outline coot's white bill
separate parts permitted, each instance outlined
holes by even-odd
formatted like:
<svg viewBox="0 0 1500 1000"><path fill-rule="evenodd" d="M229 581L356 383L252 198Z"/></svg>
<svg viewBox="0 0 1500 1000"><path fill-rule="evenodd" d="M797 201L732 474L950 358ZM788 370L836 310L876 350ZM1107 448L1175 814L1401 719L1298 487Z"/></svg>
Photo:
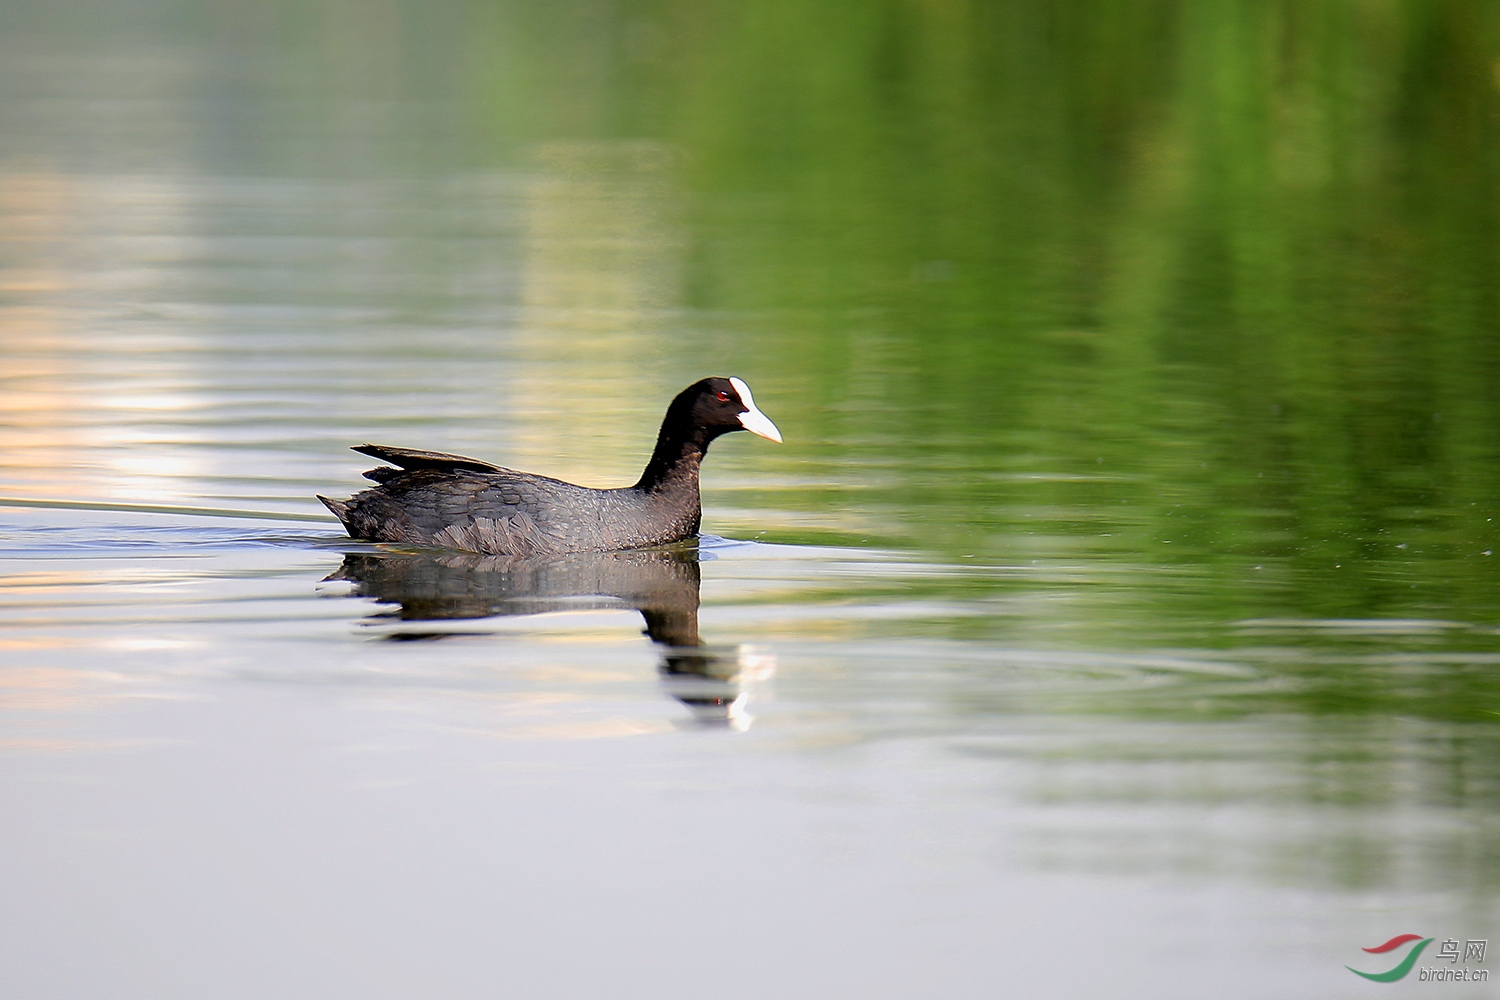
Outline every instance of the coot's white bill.
<svg viewBox="0 0 1500 1000"><path fill-rule="evenodd" d="M756 408L750 388L744 381L736 377L731 377L730 381L743 403L748 408L746 412L739 414L739 420L745 429L757 435L782 444L782 435L773 422Z"/></svg>

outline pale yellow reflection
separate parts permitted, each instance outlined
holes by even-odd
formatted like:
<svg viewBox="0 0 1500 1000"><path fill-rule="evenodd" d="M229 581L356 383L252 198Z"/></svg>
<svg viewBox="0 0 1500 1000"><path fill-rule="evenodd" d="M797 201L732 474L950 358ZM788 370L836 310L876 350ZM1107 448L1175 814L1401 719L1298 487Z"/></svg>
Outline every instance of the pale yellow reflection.
<svg viewBox="0 0 1500 1000"><path fill-rule="evenodd" d="M640 427L642 400L665 403L679 386L668 385L657 367L664 319L681 304L686 236L675 214L680 197L672 181L676 151L657 142L552 142L534 150L535 175L523 194L526 224L522 268L523 320L517 343L536 375L506 387L523 454L542 463L538 471L600 485L621 485L637 476L654 442L658 410ZM603 474L618 481L596 483Z"/></svg>
<svg viewBox="0 0 1500 1000"><path fill-rule="evenodd" d="M204 474L202 461L142 422L158 414L185 414L208 404L181 370L188 345L181 332L120 325L118 317L132 307L164 297L171 273L161 262L180 258L187 231L184 187L168 178L97 177L63 174L38 163L0 162L0 290L7 300L0 307L0 368L6 380L0 396L0 495L78 500L172 501L184 494L182 479Z"/></svg>
<svg viewBox="0 0 1500 1000"><path fill-rule="evenodd" d="M665 722L648 722L630 719L606 719L586 722L560 720L556 722L517 726L513 728L487 730L484 735L494 738L512 740L557 740L570 741L604 739L616 739L659 734L672 731L673 727Z"/></svg>
<svg viewBox="0 0 1500 1000"><path fill-rule="evenodd" d="M0 394L0 471L43 468L57 471L51 478L60 484L69 479L68 468L83 440L70 426L76 394L68 391L60 360L68 347L66 315L60 298L67 290L65 258L68 247L68 221L76 212L76 191L66 177L20 164L0 164L0 287L7 299L0 307L0 348L7 390Z"/></svg>
<svg viewBox="0 0 1500 1000"><path fill-rule="evenodd" d="M118 691L125 680L119 673L36 666L0 669L0 709L24 713L49 713L74 712L95 706L107 695Z"/></svg>

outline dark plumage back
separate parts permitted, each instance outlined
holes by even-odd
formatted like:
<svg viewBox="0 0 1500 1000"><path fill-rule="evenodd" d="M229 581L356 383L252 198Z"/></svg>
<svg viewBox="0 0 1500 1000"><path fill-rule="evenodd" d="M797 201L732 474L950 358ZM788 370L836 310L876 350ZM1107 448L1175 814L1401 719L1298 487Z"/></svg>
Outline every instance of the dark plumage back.
<svg viewBox="0 0 1500 1000"><path fill-rule="evenodd" d="M652 455L640 480L632 486L614 489L591 489L457 455L368 444L352 449L390 463L362 474L379 485L342 502L318 496L343 524L351 537L504 555L531 555L640 548L680 540L698 532L701 513L698 490L699 468L709 443L724 432L747 429L779 441L779 431L753 406L747 385L737 379L706 379L679 393L668 409Z"/></svg>

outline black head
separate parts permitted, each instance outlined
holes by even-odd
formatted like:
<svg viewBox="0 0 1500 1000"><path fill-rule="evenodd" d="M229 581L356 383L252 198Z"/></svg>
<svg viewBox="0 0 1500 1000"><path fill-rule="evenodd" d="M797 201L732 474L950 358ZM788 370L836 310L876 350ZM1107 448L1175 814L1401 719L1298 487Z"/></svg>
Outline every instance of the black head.
<svg viewBox="0 0 1500 1000"><path fill-rule="evenodd" d="M695 440L704 445L721 434L744 429L778 443L783 439L777 427L756 408L749 387L741 379L716 377L702 380L682 391L669 407L662 433L686 440Z"/></svg>
<svg viewBox="0 0 1500 1000"><path fill-rule="evenodd" d="M698 466L710 443L724 433L747 430L777 442L781 441L780 431L755 406L749 387L739 378L708 378L691 385L676 396L669 406L662 424L655 449L636 488L653 491L673 483L685 490L683 503L692 508L692 530L697 531L698 490Z"/></svg>

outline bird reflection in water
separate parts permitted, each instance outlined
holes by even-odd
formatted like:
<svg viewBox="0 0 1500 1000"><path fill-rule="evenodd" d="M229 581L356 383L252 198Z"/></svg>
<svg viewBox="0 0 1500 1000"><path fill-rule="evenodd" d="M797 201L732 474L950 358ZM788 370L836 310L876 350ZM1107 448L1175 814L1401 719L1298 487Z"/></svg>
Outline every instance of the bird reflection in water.
<svg viewBox="0 0 1500 1000"><path fill-rule="evenodd" d="M774 673L774 657L747 647L716 648L705 645L699 636L700 554L695 543L659 549L537 557L496 556L462 553L371 551L346 553L342 566L326 579L348 581L355 586L350 595L400 606L373 617L415 622L527 615L563 610L636 609L643 615L647 635L662 649L659 670L664 690L689 708L699 722L745 730L753 719L745 709L747 683ZM438 639L466 633L447 630L400 628L387 636L394 640Z"/></svg>

